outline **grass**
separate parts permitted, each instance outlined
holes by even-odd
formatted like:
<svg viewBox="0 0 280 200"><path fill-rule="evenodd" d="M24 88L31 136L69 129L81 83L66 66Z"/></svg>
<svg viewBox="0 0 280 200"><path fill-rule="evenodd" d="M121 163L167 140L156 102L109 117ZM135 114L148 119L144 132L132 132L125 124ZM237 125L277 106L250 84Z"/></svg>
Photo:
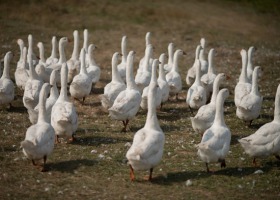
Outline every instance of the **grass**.
<svg viewBox="0 0 280 200"><path fill-rule="evenodd" d="M180 0L168 1L131 1L127 0L107 1L69 1L65 4L58 0L52 0L45 2L32 0L26 1L0 2L0 55L2 59L6 52L11 50L15 55L11 65L11 73L12 78L19 55L19 51L16 41L20 37L27 43L27 34L32 33L35 40L34 51L39 52L35 45L39 41L44 42L46 55L50 54L51 37L55 34L58 38L65 36L72 38L72 34L75 29L79 30L81 39L83 29L88 27L90 35L90 43L95 43L99 48L95 53L96 62L102 67L101 79L84 105L74 101L79 117L79 127L77 133L77 142L70 144L63 143L55 146L53 153L48 159L47 164L48 172L42 173L32 166L31 162L24 157L22 151L19 147L30 124L27 113L22 103L22 92L16 89L16 98L13 104L17 109L10 111L3 106L0 111L0 195L1 199L113 199L199 199L203 198L216 199L224 198L229 199L279 199L279 162L273 157L258 159L259 167L254 167L251 160L243 151L237 139L253 133L263 124L273 119L274 97L279 81L279 16L270 12L263 13L250 6L230 1L184 1ZM109 118L107 113L102 109L98 97L103 91L104 86L109 82L111 74L111 57L115 51L120 51L120 43L122 35L128 35L128 49L137 51L134 69L144 53L144 38L147 31L152 31L152 42L155 47L155 57L166 51L169 42L174 42L177 48L183 49L188 54L179 61L184 86L179 101L169 101L158 115L161 126L166 136L165 150L162 162L154 171L154 181L150 183L142 179L148 172L136 172L136 182L129 182L129 169L125 162L125 154L128 149L127 144L132 142L133 134L145 124L146 113L142 109L130 123L131 132L120 133L122 123ZM219 165L211 164L209 169L216 170L214 174L205 173L205 165L196 154L195 144L200 143L200 136L193 133L189 117L191 115L185 103L187 88L184 80L188 68L193 64L195 48L201 37L205 37L207 42L207 52L214 47L217 53L214 59L218 72L225 72L232 78L224 84L231 93L225 104L225 120L232 133L230 152L226 159L227 167L221 170ZM252 127L248 128L243 122L236 117L233 99L233 92L241 67L240 50L253 45L258 48L254 56L254 63L263 67L263 75L259 80L261 94L265 97L260 118L254 121ZM66 51L68 59L71 56L73 43L69 43ZM192 181L192 186L186 186L187 179ZM264 174L254 174L260 168Z"/></svg>

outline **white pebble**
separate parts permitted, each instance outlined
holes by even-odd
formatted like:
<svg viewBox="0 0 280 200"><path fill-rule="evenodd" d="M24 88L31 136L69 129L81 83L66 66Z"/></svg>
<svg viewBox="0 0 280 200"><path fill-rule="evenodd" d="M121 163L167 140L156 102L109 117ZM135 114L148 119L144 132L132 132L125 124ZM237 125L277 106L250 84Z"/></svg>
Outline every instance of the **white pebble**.
<svg viewBox="0 0 280 200"><path fill-rule="evenodd" d="M186 186L191 186L192 185L192 181L190 179L186 181Z"/></svg>
<svg viewBox="0 0 280 200"><path fill-rule="evenodd" d="M262 174L265 173L261 170L257 170L253 173L256 174Z"/></svg>
<svg viewBox="0 0 280 200"><path fill-rule="evenodd" d="M91 153L97 153L97 150L91 150Z"/></svg>
<svg viewBox="0 0 280 200"><path fill-rule="evenodd" d="M127 142L127 144L126 142L124 146L127 147L131 147L131 143L129 142Z"/></svg>

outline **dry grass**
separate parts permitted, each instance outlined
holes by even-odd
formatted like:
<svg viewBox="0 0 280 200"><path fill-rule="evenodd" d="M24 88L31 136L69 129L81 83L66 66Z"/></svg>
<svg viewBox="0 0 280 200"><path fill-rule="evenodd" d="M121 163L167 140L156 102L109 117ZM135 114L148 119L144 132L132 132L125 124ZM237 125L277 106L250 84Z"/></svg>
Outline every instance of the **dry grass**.
<svg viewBox="0 0 280 200"><path fill-rule="evenodd" d="M180 0L166 1L131 1L127 0L107 1L86 1L70 0L66 4L58 0L52 0L45 2L30 0L25 3L21 1L0 1L0 54L2 59L9 49L14 53L11 72L12 78L19 55L16 39L21 38L27 42L27 34L32 33L36 43L40 41L44 42L47 56L50 52L50 42L53 35L58 37L67 36L71 39L74 29L79 30L81 39L83 28L89 29L91 43L95 43L99 48L95 55L96 60L102 69L101 79L84 106L75 101L79 116L79 127L77 133L77 142L70 144L63 144L56 145L53 153L47 161L49 172L41 173L31 165L30 161L25 159L18 145L24 138L26 129L30 126L27 113L22 103L21 91L17 91L17 96L13 105L17 108L9 112L4 106L0 111L0 199L46 199L50 198L63 199L197 199L205 198L214 199L224 198L229 199L274 199L279 198L279 161L272 157L258 160L260 166L256 168L252 166L251 159L243 152L236 139L252 133L265 123L273 119L274 97L279 80L279 15L257 12L247 4L224 1L184 1ZM180 62L180 68L184 85L183 91L180 95L181 100L168 102L158 116L162 128L166 135L165 152L161 163L154 171L155 180L151 183L142 180L148 172L136 172L137 181L132 184L129 180L129 170L125 163L126 143L132 141L133 134L144 125L146 115L143 110L131 121L129 133L120 133L122 123L111 120L101 107L98 96L110 79L111 71L110 67L112 54L116 51L120 51L120 43L122 35L128 35L128 48L137 51L135 66L144 53L144 38L147 31L152 32L152 42L155 47L155 57L166 51L169 42L174 42L177 48L182 49L188 53ZM187 88L184 81L187 69L193 64L195 48L202 36L208 41L207 53L211 47L217 50L215 61L218 71L226 73L232 78L223 86L229 88L231 94L225 104L226 110L225 120L232 133L232 142L230 152L227 158L227 168L220 170L218 165L212 164L210 168L217 171L213 174L206 174L204 165L196 155L195 144L199 143L200 137L194 134L190 122L190 111L186 108L185 99ZM239 51L243 48L248 49L252 44L258 48L254 57L255 64L263 67L263 76L259 82L264 101L261 117L253 122L253 126L249 128L235 116L235 110L233 100L233 92L241 67L241 61ZM72 52L72 42L66 51L68 58ZM188 188L185 183L189 178L194 184ZM253 174L258 169L262 170L264 174Z"/></svg>

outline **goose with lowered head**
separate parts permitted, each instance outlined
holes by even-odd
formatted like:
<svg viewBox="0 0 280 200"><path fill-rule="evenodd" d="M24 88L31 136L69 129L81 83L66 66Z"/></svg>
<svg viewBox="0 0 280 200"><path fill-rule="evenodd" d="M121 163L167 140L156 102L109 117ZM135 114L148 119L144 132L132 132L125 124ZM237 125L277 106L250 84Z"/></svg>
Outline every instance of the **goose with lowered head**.
<svg viewBox="0 0 280 200"><path fill-rule="evenodd" d="M56 102L53 106L51 116L51 124L53 127L55 131L56 136L56 140L57 144L59 141L59 137L65 137L71 141L75 140L74 136L76 129L77 131L78 125L78 118L76 110L73 103L70 101L67 95L67 81L68 69L66 63L62 63L61 74L61 89L60 94Z"/></svg>
<svg viewBox="0 0 280 200"><path fill-rule="evenodd" d="M251 135L238 140L241 145L246 153L250 156L254 158L253 162L256 166L256 158L269 157L267 156L273 155L278 159L280 159L280 133L279 135L280 129L280 85L279 83L276 94L275 99L274 117L273 121L265 124L258 129L255 133Z"/></svg>
<svg viewBox="0 0 280 200"><path fill-rule="evenodd" d="M211 127L204 132L201 142L197 145L198 151L197 153L201 160L206 163L207 172L210 172L208 165L209 163L213 163L220 162L221 164L221 168L226 167L226 165L225 158L229 151L231 138L231 133L229 129L225 123L224 116L224 103L225 99L229 96L229 92L228 89L224 89L220 90L217 97L216 108L216 112L214 122Z"/></svg>
<svg viewBox="0 0 280 200"><path fill-rule="evenodd" d="M150 171L148 179L150 182L152 179L152 174L153 170L160 162L162 158L164 147L165 140L165 136L159 124L156 112L156 103L157 83L156 78L153 77L149 85L148 100L148 111L146 121L144 127L136 132L133 139L133 142L129 150L127 151L126 156L130 169L130 180L133 181L135 180L134 170L148 170ZM156 71L157 70L153 69L152 75L154 77L156 77ZM155 67L158 61L156 60L153 65L154 69Z"/></svg>
<svg viewBox="0 0 280 200"><path fill-rule="evenodd" d="M137 113L139 109L141 101L141 95L134 80L133 69L133 64L135 53L134 51L130 51L128 55L126 74L127 87L125 90L120 92L116 98L111 108L109 108L109 115L112 119L121 120L123 123L124 127L121 131L127 131L127 127L129 122L129 120L133 119Z"/></svg>
<svg viewBox="0 0 280 200"><path fill-rule="evenodd" d="M120 53L117 52L113 54L112 61L112 78L111 82L107 84L104 88L104 94L100 95L101 103L103 107L107 110L112 106L115 100L120 92L125 90L126 89L126 85L120 75L117 67L118 67L117 63L120 56Z"/></svg>
<svg viewBox="0 0 280 200"><path fill-rule="evenodd" d="M4 58L4 68L3 73L0 79L0 105L6 104L10 104L10 108L12 107L11 103L14 99L14 84L12 80L10 78L10 63L13 56L12 52L8 51L10 52L7 52Z"/></svg>
<svg viewBox="0 0 280 200"><path fill-rule="evenodd" d="M37 165L39 164L35 162L43 159L43 165L41 171L46 171L45 165L46 163L47 158L52 152L54 147L55 139L55 132L49 121L47 120L46 111L46 97L49 91L49 85L50 84L46 83L42 86L42 90L40 91L39 106L38 104L39 109L39 113L38 122L27 129L24 141L21 142L21 146L23 150L24 155L28 158L32 160L33 165Z"/></svg>

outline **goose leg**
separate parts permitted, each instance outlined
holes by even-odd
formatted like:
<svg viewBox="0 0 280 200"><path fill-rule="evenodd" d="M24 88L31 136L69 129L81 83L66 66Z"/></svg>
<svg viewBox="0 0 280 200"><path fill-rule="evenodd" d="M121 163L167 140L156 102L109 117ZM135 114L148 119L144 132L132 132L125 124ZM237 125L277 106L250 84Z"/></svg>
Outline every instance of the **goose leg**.
<svg viewBox="0 0 280 200"><path fill-rule="evenodd" d="M150 170L150 172L149 176L148 181L152 181L152 177L153 169L152 167Z"/></svg>
<svg viewBox="0 0 280 200"><path fill-rule="evenodd" d="M84 106L85 97L83 97L82 103Z"/></svg>
<svg viewBox="0 0 280 200"><path fill-rule="evenodd" d="M226 166L226 164L225 159L222 159L221 162L221 168L225 168Z"/></svg>
<svg viewBox="0 0 280 200"><path fill-rule="evenodd" d="M37 165L33 159L32 158L32 163L35 167Z"/></svg>
<svg viewBox="0 0 280 200"><path fill-rule="evenodd" d="M192 116L194 116L194 114L192 108L189 106L190 111Z"/></svg>
<svg viewBox="0 0 280 200"><path fill-rule="evenodd" d="M275 155L275 157L279 160L280 160L280 156L279 155Z"/></svg>
<svg viewBox="0 0 280 200"><path fill-rule="evenodd" d="M207 173L210 173L209 166L208 168L208 163L206 163L206 169Z"/></svg>
<svg viewBox="0 0 280 200"><path fill-rule="evenodd" d="M135 179L134 171L131 165L129 165L130 169L130 180L132 181L136 180Z"/></svg>
<svg viewBox="0 0 280 200"><path fill-rule="evenodd" d="M254 166L256 167L257 165L256 158L254 158L253 161Z"/></svg>
<svg viewBox="0 0 280 200"><path fill-rule="evenodd" d="M41 171L42 172L46 172L47 171L45 167L46 162L47 158L46 154L43 158L43 165Z"/></svg>
<svg viewBox="0 0 280 200"><path fill-rule="evenodd" d="M127 132L127 126L129 122L128 118L126 121L122 121L124 126L124 129L123 127L122 132Z"/></svg>
<svg viewBox="0 0 280 200"><path fill-rule="evenodd" d="M59 138L58 134L57 136L56 134L55 140L55 144L56 144L60 143Z"/></svg>

